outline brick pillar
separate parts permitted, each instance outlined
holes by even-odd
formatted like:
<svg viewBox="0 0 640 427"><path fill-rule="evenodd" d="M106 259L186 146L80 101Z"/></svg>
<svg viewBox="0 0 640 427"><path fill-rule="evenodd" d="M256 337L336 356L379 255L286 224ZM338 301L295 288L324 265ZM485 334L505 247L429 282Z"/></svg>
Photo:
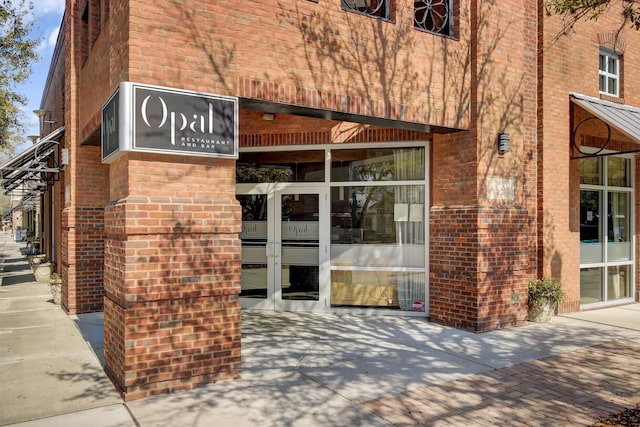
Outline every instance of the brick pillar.
<svg viewBox="0 0 640 427"><path fill-rule="evenodd" d="M538 1L522 0L506 3L471 2L470 82L469 103L471 114L470 131L433 137L431 210L430 215L430 249L429 314L432 320L479 332L518 325L526 320L528 279L535 276L537 265L537 106L536 20ZM510 134L510 152L498 153L497 138L500 133ZM503 26L505 13L513 18L510 29Z"/></svg>
<svg viewBox="0 0 640 427"><path fill-rule="evenodd" d="M218 380L237 377L240 364L240 344L241 324L239 299L241 262L239 234L241 227L241 210L235 198L235 161L228 160L176 157L128 153L110 165L111 200L105 211L105 299L104 316L106 369L127 400L191 388Z"/></svg>
<svg viewBox="0 0 640 427"><path fill-rule="evenodd" d="M63 229L62 233L63 239L60 269L63 277L62 307L70 314L78 314L102 311L104 298L103 283L103 240L104 232L103 228L104 214L102 207L88 208L68 208L63 211L62 221Z"/></svg>
<svg viewBox="0 0 640 427"><path fill-rule="evenodd" d="M61 247L59 265L63 279L62 306L71 314L94 312L103 310L104 292L103 280L104 260L104 207L109 200L108 187L108 166L101 164L100 148L93 146L81 146L72 151L72 159L70 163L67 177L68 181L66 207L62 210L61 227ZM76 176L73 180L68 176Z"/></svg>

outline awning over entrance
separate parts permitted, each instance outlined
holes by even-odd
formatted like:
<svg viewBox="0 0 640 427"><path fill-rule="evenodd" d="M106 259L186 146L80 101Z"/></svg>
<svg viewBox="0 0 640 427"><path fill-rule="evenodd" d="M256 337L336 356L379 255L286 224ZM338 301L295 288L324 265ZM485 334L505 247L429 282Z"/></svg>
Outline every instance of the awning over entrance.
<svg viewBox="0 0 640 427"><path fill-rule="evenodd" d="M47 182L57 181L61 166L57 163L55 154L56 150L60 150L60 146L59 142L64 134L64 127L60 127L43 138L27 150L0 166L1 181L2 191L7 194L23 185L26 193L40 190L42 186L46 187Z"/></svg>
<svg viewBox="0 0 640 427"><path fill-rule="evenodd" d="M629 138L636 143L640 145L640 108L630 106L616 103L575 93L570 93L570 99L573 104L577 105L593 116L583 120L573 126L571 139L572 149L571 157L582 157L598 155L604 155L602 153L607 147L611 139L611 127ZM607 128L608 132L608 136L606 140L596 153L587 155L580 150L578 143L575 139L578 129L581 125L595 118L603 122ZM621 151L616 149L616 154L623 153L640 152L640 146L638 149ZM578 156L574 156L574 151L578 152Z"/></svg>

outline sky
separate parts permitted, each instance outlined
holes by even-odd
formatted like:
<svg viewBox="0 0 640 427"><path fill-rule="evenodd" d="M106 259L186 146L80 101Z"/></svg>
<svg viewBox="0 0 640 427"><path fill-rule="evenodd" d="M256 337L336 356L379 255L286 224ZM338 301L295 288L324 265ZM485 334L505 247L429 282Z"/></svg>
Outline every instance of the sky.
<svg viewBox="0 0 640 427"><path fill-rule="evenodd" d="M28 104L22 107L23 111L26 136L39 134L39 122L33 110L39 109L42 94L48 73L51 59L57 38L65 6L65 0L32 0L34 4L34 25L31 35L42 40L37 52L40 58L38 62L33 64L31 76L24 82L17 86L17 91L28 99ZM16 147L16 154L26 150L31 143L29 140L27 144Z"/></svg>

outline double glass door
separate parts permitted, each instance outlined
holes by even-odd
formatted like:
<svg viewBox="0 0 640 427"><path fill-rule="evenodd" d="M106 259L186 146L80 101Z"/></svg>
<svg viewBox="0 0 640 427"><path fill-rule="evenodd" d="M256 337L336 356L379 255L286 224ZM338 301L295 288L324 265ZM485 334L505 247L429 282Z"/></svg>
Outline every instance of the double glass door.
<svg viewBox="0 0 640 427"><path fill-rule="evenodd" d="M318 186L302 184L238 184L237 197L242 207L242 260L241 299L243 308L256 308L282 310L322 311L327 309L329 293L328 219L321 213L326 211L327 195L326 190Z"/></svg>

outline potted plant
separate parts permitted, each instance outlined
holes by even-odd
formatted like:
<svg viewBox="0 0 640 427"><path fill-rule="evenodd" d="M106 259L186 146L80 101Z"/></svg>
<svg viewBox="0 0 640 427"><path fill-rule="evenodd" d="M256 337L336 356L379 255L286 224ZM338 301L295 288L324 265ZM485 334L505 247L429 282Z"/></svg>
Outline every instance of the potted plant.
<svg viewBox="0 0 640 427"><path fill-rule="evenodd" d="M556 279L550 278L544 278L540 279L531 279L528 286L528 320L535 322L549 322L554 314L559 302L563 301L567 297L562 287L562 283Z"/></svg>
<svg viewBox="0 0 640 427"><path fill-rule="evenodd" d="M53 265L50 261L45 258L39 263L34 263L32 268L36 281L40 283L47 283L50 279L50 277L53 271Z"/></svg>
<svg viewBox="0 0 640 427"><path fill-rule="evenodd" d="M59 273L53 272L55 273L51 273L49 283L51 293L53 297L54 304L59 305L61 304L61 291L62 281L61 277Z"/></svg>
<svg viewBox="0 0 640 427"><path fill-rule="evenodd" d="M26 256L29 263L29 264L32 268L36 265L40 264L45 261L46 261L46 255L44 254L30 254Z"/></svg>

